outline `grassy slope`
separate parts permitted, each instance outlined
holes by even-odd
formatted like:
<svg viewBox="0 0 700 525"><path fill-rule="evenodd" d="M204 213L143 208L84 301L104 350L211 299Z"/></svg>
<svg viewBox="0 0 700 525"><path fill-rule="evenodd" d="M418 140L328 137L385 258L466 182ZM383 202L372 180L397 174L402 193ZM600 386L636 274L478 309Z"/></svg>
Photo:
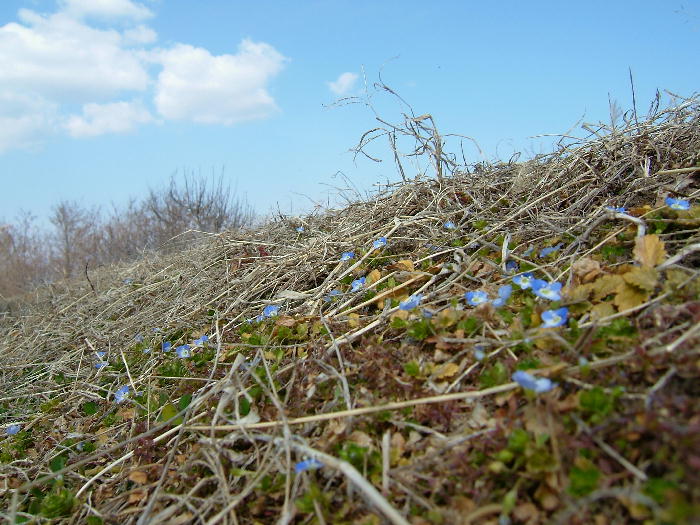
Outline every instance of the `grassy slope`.
<svg viewBox="0 0 700 525"><path fill-rule="evenodd" d="M698 268L698 170L698 104L693 100L642 122L528 163L479 166L447 178L399 185L373 200L293 221L281 218L254 232L222 234L166 259L154 257L129 267L105 268L92 277L97 294L84 282L65 283L39 292L23 312L2 319L0 425L20 424L19 433L0 437L0 495L4 516L17 522L57 518L66 523L274 523L382 523L530 523L688 522L700 513L699 295ZM546 300L512 283L513 276L524 273L564 285L560 300ZM508 283L514 290L503 306L469 306L464 292L484 290L493 298ZM556 382L554 389L538 394L511 381L516 369ZM184 358L161 350L163 342L190 344L204 334L210 338ZM542 312L567 306L566 325L544 328ZM674 210L664 204L667 194L689 198L691 210ZM419 308L402 310L399 302L418 292L423 296ZM280 306L278 315L255 320L269 304ZM128 399L116 404L114 393L128 385ZM367 278L361 291L350 292L353 279ZM302 470L310 458L322 462L323 468ZM627 207L625 215L605 211L607 205ZM518 267L506 273L504 255ZM386 247L372 248L379 237L387 238ZM354 251L351 261L339 260L344 251Z"/></svg>

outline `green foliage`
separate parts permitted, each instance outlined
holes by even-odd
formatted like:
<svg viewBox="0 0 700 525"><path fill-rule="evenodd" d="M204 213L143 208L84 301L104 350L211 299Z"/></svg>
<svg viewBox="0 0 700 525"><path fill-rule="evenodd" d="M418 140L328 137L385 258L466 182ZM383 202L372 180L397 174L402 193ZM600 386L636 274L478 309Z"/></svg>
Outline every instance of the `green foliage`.
<svg viewBox="0 0 700 525"><path fill-rule="evenodd" d="M468 337L481 328L481 322L475 317L467 317L466 319L462 319L461 321L457 323L457 330L464 330L464 335Z"/></svg>
<svg viewBox="0 0 700 525"><path fill-rule="evenodd" d="M415 361L409 361L403 365L404 370L406 374L412 377L417 377L420 373L420 365Z"/></svg>
<svg viewBox="0 0 700 525"><path fill-rule="evenodd" d="M181 360L175 360L173 361L167 362L162 365L158 368L158 375L169 377L184 377L188 375L188 370L184 365ZM161 382L165 382L162 379Z"/></svg>
<svg viewBox="0 0 700 525"><path fill-rule="evenodd" d="M627 318L621 317L613 320L609 325L599 328L596 333L597 337L602 338L628 338L636 335L636 329Z"/></svg>
<svg viewBox="0 0 700 525"><path fill-rule="evenodd" d="M669 492L674 491L678 488L677 484L668 480L660 478L649 478L644 486L643 491L646 495L652 498L656 503L660 505L669 500Z"/></svg>
<svg viewBox="0 0 700 525"><path fill-rule="evenodd" d="M410 324L407 331L408 336L419 341L423 340L434 333L433 327L428 319L421 319Z"/></svg>
<svg viewBox="0 0 700 525"><path fill-rule="evenodd" d="M499 361L490 367L485 369L481 374L479 378L480 383L483 388L487 388L499 385L505 383L508 378L508 372L504 364Z"/></svg>
<svg viewBox="0 0 700 525"><path fill-rule="evenodd" d="M67 453L65 452L53 458L49 462L49 467L52 472L56 472L62 469L66 466L68 459Z"/></svg>
<svg viewBox="0 0 700 525"><path fill-rule="evenodd" d="M573 466L569 474L569 480L570 484L568 488L568 492L575 497L582 497L587 495L594 491L597 487L601 474L597 468L591 464L584 468Z"/></svg>
<svg viewBox="0 0 700 525"><path fill-rule="evenodd" d="M57 518L69 515L71 513L75 500L74 496L71 491L65 488L58 488L43 498L40 505L40 514L47 518Z"/></svg>
<svg viewBox="0 0 700 525"><path fill-rule="evenodd" d="M529 357L521 360L517 363L516 368L517 370L521 370L536 369L540 367L541 363L539 359L533 357Z"/></svg>
<svg viewBox="0 0 700 525"><path fill-rule="evenodd" d="M530 439L528 432L521 428L515 428L511 434L508 439L507 449L512 452L518 454L522 454L525 450Z"/></svg>
<svg viewBox="0 0 700 525"><path fill-rule="evenodd" d="M318 505L320 509L325 510L328 508L329 500L316 483L312 481L309 484L307 491L300 497L295 500L295 505L300 512L308 514L315 514L315 507Z"/></svg>
<svg viewBox="0 0 700 525"><path fill-rule="evenodd" d="M90 416L96 414L98 411L98 406L94 401L90 401L83 404L82 407L83 412L86 416Z"/></svg>
<svg viewBox="0 0 700 525"><path fill-rule="evenodd" d="M587 416L591 423L596 424L604 420L607 416L611 414L615 407L615 403L617 399L621 394L622 390L618 388L614 389L612 393L606 393L601 387L597 386L590 390L582 391L579 396L579 405L581 409Z"/></svg>
<svg viewBox="0 0 700 525"><path fill-rule="evenodd" d="M97 516L89 516L88 518L87 516L86 524L89 525L103 525L104 521L103 523L103 519Z"/></svg>
<svg viewBox="0 0 700 525"><path fill-rule="evenodd" d="M158 418L158 422L163 422L167 421L176 416L179 411L172 403L168 403L163 406L160 414ZM182 417L178 417L173 420L170 424L175 425L182 423Z"/></svg>
<svg viewBox="0 0 700 525"><path fill-rule="evenodd" d="M360 446L353 442L344 442L338 453L339 458L351 464L360 472L374 473L381 472L381 457L377 451L370 451L369 448Z"/></svg>

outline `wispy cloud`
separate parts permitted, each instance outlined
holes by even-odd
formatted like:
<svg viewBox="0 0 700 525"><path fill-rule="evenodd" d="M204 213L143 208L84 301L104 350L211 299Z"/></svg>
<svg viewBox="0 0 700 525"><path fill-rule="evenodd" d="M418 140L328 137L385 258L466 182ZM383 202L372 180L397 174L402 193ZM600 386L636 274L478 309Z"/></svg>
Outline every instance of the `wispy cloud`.
<svg viewBox="0 0 700 525"><path fill-rule="evenodd" d="M348 72L344 72L334 81L327 83L329 88L335 95L339 96L343 96L349 93L354 87L358 79L358 75L356 73Z"/></svg>
<svg viewBox="0 0 700 525"><path fill-rule="evenodd" d="M268 90L269 81L284 68L286 59L269 44L244 40L234 54L213 55L206 49L181 43L158 47L158 34L145 23L156 14L142 4L131 0L58 0L56 12L45 14L22 8L17 12L17 21L0 26L0 142L0 152L16 148L34 147L56 134L67 134L75 138L92 137L108 133L124 133L158 120L152 115L158 114L165 120L182 120L200 123L226 125L267 117L275 111L277 105ZM82 112L75 115L73 107L82 107Z"/></svg>
<svg viewBox="0 0 700 525"><path fill-rule="evenodd" d="M139 124L149 123L154 120L150 113L139 102L126 102L125 101L102 104L90 103L83 106L82 116L74 115L68 118L65 127L72 137L87 137L96 136L108 133L125 133L131 131Z"/></svg>

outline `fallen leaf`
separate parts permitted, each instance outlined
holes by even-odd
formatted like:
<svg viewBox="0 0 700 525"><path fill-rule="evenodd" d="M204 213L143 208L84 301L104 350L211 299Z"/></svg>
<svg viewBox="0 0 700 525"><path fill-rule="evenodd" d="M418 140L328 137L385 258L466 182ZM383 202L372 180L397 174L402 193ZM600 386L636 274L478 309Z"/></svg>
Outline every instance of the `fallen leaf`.
<svg viewBox="0 0 700 525"><path fill-rule="evenodd" d="M415 271L415 267L412 261L408 259L403 259L405 260L400 260L394 264L390 266L390 269L394 269L398 270L411 272Z"/></svg>
<svg viewBox="0 0 700 525"><path fill-rule="evenodd" d="M439 369L436 375L436 379L443 379L448 378L454 376L458 372L460 367L455 363L444 363Z"/></svg>
<svg viewBox="0 0 700 525"><path fill-rule="evenodd" d="M595 295L595 300L599 301L603 299L607 296L616 293L619 286L625 282L620 275L604 275L592 283L592 289Z"/></svg>
<svg viewBox="0 0 700 525"><path fill-rule="evenodd" d="M136 490L129 494L128 501L128 503L136 503L141 501L145 499L147 495L147 491L143 490Z"/></svg>
<svg viewBox="0 0 700 525"><path fill-rule="evenodd" d="M633 286L628 285L627 283L623 282L618 288L617 293L612 302L617 306L619 311L624 311L638 306L644 303L648 300L648 294Z"/></svg>
<svg viewBox="0 0 700 525"><path fill-rule="evenodd" d="M275 325L279 326L290 327L294 327L297 321L293 317L285 316L280 316L275 320Z"/></svg>
<svg viewBox="0 0 700 525"><path fill-rule="evenodd" d="M585 257L578 260L571 266L575 276L581 278L590 274L594 274L594 276L600 273L600 263L592 258Z"/></svg>
<svg viewBox="0 0 700 525"><path fill-rule="evenodd" d="M636 260L640 262L642 265L651 266L655 266L664 261L667 255L665 249L664 244L657 235L652 234L641 237L638 237L635 242L635 247L633 251Z"/></svg>
<svg viewBox="0 0 700 525"><path fill-rule="evenodd" d="M366 277L365 286L368 287L372 284L376 282L381 278L381 274L379 270L375 269L374 268Z"/></svg>
<svg viewBox="0 0 700 525"><path fill-rule="evenodd" d="M612 304L608 302L603 302L593 306L590 310L591 319L596 320L601 319L607 317L616 313L614 308Z"/></svg>
<svg viewBox="0 0 700 525"><path fill-rule="evenodd" d="M348 326L351 328L355 328L359 327L359 318L360 318L359 314L355 313L351 313L347 315L348 319Z"/></svg>
<svg viewBox="0 0 700 525"><path fill-rule="evenodd" d="M658 283L658 272L652 266L644 266L640 267L635 267L622 275L623 279L628 283L644 290L653 291Z"/></svg>
<svg viewBox="0 0 700 525"><path fill-rule="evenodd" d="M146 473L142 471L134 470L128 474L128 479L138 484L144 484L148 482L148 477Z"/></svg>

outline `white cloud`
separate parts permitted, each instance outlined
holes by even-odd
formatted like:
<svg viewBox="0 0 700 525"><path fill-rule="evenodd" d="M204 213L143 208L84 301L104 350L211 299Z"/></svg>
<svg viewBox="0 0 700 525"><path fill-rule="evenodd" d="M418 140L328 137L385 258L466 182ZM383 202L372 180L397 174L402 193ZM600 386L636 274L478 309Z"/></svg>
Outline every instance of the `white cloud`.
<svg viewBox="0 0 700 525"><path fill-rule="evenodd" d="M354 88L355 84L358 79L358 75L354 73L350 72L344 72L334 81L330 82L326 82L329 88L334 94L338 96L342 96L347 94Z"/></svg>
<svg viewBox="0 0 700 525"><path fill-rule="evenodd" d="M153 13L147 8L141 4L133 2L129 0L61 0L60 4L61 10L70 16L76 18L84 18L91 17L103 19L118 19L120 18L138 20L143 20L152 17Z"/></svg>
<svg viewBox="0 0 700 525"><path fill-rule="evenodd" d="M42 140L56 131L57 107L48 101L40 97L9 92L0 92L0 153L13 149L30 149L39 145Z"/></svg>
<svg viewBox="0 0 700 525"><path fill-rule="evenodd" d="M237 54L211 55L206 49L180 44L159 53L156 58L164 67L158 77L155 100L157 110L167 119L189 120L200 123L230 125L239 122L268 117L276 110L276 104L267 90L267 82L283 68L286 59L270 45L244 40L239 46Z"/></svg>
<svg viewBox="0 0 700 525"><path fill-rule="evenodd" d="M88 97L108 97L124 90L143 90L147 88L149 79L145 66L134 51L124 47L124 38L118 31L94 29L61 13L45 16L23 9L19 15L24 24L10 23L0 27L0 63L4 64L0 69L0 86L20 92L31 92L60 101L79 102Z"/></svg>
<svg viewBox="0 0 700 525"><path fill-rule="evenodd" d="M127 102L122 101L104 104L89 103L83 106L83 116L72 115L65 123L65 127L72 137L91 137L108 133L125 133L134 129L136 125L152 122L153 118L148 111L139 102Z"/></svg>
<svg viewBox="0 0 700 525"><path fill-rule="evenodd" d="M51 136L66 134L76 138L127 132L138 126L155 121L151 113L156 111L166 119L228 125L269 116L278 108L268 89L269 82L284 66L286 59L270 45L244 40L234 54L213 55L203 48L180 43L161 49L153 47L158 37L155 31L143 22L154 14L141 3L133 0L57 0L57 12L45 14L27 9L19 9L16 21L0 26L0 153L15 148L32 148ZM155 109L150 110L140 102L123 102L130 99L152 102Z"/></svg>

